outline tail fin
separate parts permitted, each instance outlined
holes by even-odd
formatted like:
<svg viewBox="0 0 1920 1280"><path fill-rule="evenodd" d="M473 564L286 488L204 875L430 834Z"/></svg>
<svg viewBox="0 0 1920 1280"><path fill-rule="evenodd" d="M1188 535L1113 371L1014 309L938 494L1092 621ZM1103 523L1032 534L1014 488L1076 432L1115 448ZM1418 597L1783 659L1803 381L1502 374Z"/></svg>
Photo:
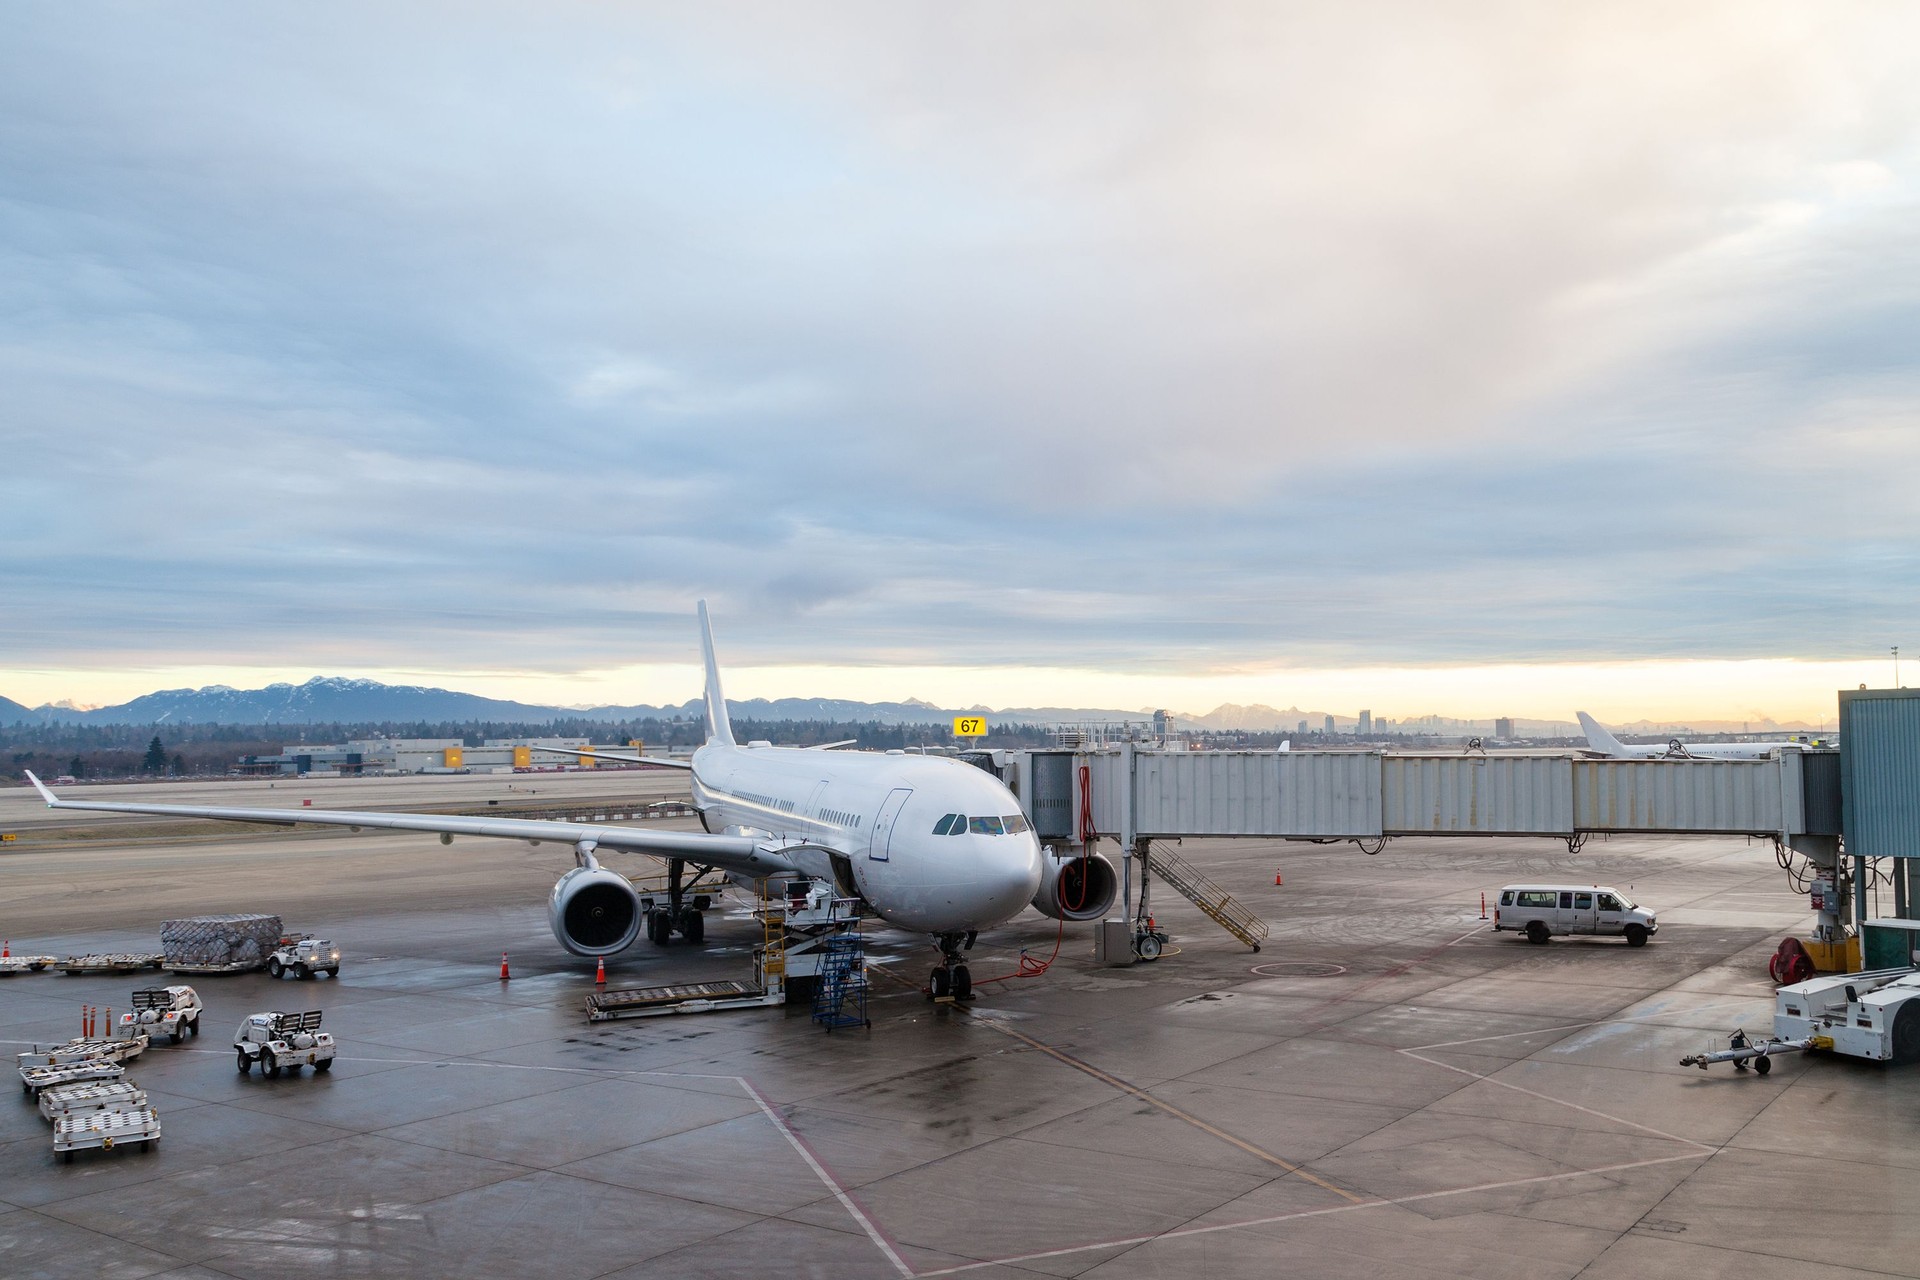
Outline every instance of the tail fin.
<svg viewBox="0 0 1920 1280"><path fill-rule="evenodd" d="M1623 758L1630 754L1622 743L1583 710L1576 713L1589 744L1594 750L1602 752L1609 756Z"/></svg>
<svg viewBox="0 0 1920 1280"><path fill-rule="evenodd" d="M727 708L721 685L711 626L706 602L702 600L697 603L705 669L705 712L708 744L734 745Z"/></svg>

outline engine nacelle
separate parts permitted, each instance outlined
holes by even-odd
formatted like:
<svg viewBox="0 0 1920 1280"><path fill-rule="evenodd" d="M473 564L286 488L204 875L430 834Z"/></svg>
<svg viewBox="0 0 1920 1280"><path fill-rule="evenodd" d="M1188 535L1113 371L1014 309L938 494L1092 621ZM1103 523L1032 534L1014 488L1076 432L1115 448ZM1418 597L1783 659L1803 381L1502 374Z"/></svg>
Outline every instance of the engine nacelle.
<svg viewBox="0 0 1920 1280"><path fill-rule="evenodd" d="M621 874L596 866L571 869L557 882L549 901L550 928L563 946L574 955L592 957L613 954L631 946L643 925L639 896L630 882Z"/></svg>
<svg viewBox="0 0 1920 1280"><path fill-rule="evenodd" d="M1114 864L1102 854L1060 856L1049 849L1044 851L1041 886L1032 900L1032 906L1050 918L1077 922L1104 918L1113 903L1119 887L1119 876Z"/></svg>

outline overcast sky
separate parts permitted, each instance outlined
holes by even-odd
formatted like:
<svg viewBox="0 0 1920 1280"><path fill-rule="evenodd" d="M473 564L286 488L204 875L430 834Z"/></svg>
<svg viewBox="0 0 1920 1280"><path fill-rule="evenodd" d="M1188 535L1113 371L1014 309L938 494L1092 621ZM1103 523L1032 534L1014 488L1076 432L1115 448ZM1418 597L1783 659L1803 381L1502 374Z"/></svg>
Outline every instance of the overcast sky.
<svg viewBox="0 0 1920 1280"><path fill-rule="evenodd" d="M567 703L692 697L691 603L710 599L739 693L1138 705L1395 697L1379 714L1569 714L1577 696L1619 714L1830 715L1835 686L1890 681L1887 646L1920 636L1920 12L1907 4L1115 4L10 5L0 10L0 695L107 703L163 685L359 673Z"/></svg>

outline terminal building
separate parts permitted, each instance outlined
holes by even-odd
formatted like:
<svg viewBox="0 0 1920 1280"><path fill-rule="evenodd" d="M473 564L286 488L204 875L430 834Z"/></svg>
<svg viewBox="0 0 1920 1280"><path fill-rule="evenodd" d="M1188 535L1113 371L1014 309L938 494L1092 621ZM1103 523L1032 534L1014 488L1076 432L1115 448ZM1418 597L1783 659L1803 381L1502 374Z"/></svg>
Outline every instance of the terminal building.
<svg viewBox="0 0 1920 1280"><path fill-rule="evenodd" d="M245 755L235 766L235 773L248 776L367 776L450 773L508 773L518 770L595 765L591 757L570 759L565 756L547 754L535 748L549 748L563 751L590 750L588 738L532 738L490 739L479 746L467 746L461 738L441 739L368 739L333 745L300 745L274 755ZM633 746L606 749L630 754Z"/></svg>

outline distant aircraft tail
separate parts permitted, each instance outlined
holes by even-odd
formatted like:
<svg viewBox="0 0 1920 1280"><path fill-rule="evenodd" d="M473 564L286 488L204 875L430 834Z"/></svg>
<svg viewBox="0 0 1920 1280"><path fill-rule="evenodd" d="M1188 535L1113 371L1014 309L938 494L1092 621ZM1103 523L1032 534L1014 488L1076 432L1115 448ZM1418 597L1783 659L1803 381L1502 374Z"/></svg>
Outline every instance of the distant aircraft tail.
<svg viewBox="0 0 1920 1280"><path fill-rule="evenodd" d="M705 714L708 744L735 744L720 678L707 604L703 599L697 603L705 669Z"/></svg>
<svg viewBox="0 0 1920 1280"><path fill-rule="evenodd" d="M1612 757L1625 758L1631 754L1617 738L1585 712L1581 711L1576 714L1591 748Z"/></svg>

